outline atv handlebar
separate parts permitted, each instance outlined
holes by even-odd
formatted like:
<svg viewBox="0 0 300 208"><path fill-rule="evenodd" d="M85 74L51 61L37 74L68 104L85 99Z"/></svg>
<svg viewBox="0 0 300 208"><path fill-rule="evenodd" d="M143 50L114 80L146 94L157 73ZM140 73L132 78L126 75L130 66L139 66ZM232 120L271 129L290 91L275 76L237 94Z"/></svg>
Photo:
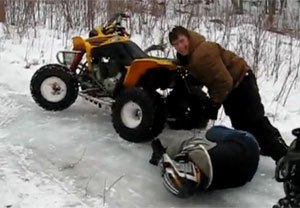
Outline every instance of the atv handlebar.
<svg viewBox="0 0 300 208"><path fill-rule="evenodd" d="M130 17L128 14L124 13L116 13L107 23L103 28L103 33L106 34L110 34L116 32L119 34L117 35L126 36L130 36L130 34L126 31L125 27L122 27L121 25L121 21Z"/></svg>

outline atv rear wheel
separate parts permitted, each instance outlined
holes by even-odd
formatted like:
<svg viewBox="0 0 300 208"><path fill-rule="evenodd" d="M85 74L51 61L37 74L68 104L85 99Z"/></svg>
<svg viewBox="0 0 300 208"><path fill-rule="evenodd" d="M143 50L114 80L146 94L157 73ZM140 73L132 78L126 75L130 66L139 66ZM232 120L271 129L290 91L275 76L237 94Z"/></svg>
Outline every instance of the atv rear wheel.
<svg viewBox="0 0 300 208"><path fill-rule="evenodd" d="M128 141L135 142L142 142L150 140L157 136L163 129L165 124L166 118L166 113L161 99L158 95L148 92L142 88L133 88L129 89L126 89L117 96L115 101L112 107L112 119L113 125L117 133L123 138Z"/></svg>
<svg viewBox="0 0 300 208"><path fill-rule="evenodd" d="M64 110L74 103L78 95L78 83L75 77L68 70L68 69L63 66L56 64L50 64L42 67L36 71L31 80L30 87L32 96L36 103L43 108L47 110L54 111Z"/></svg>

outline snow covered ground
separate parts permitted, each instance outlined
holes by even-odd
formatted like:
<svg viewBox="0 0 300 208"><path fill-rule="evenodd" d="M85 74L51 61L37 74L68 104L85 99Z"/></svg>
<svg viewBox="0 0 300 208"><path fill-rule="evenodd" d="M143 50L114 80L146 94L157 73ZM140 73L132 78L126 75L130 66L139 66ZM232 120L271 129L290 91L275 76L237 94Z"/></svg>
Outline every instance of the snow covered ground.
<svg viewBox="0 0 300 208"><path fill-rule="evenodd" d="M24 40L21 45L11 40L7 40L0 36L0 207L40 208L47 207L57 208L64 207L208 207L271 207L283 194L282 184L276 183L274 179L274 173L275 163L269 158L261 157L259 168L253 181L240 188L204 193L199 193L192 197L184 200L176 198L164 189L159 171L148 163L151 152L149 143L135 144L127 142L118 137L113 128L108 113L79 98L73 106L62 112L48 112L38 107L31 98L29 87L30 78L43 62L53 62L54 52L62 48L60 40L41 37L34 41ZM278 126L287 142L291 142L293 138L290 133L291 129L299 125L300 108L298 100L300 95L300 89L295 89L292 93L286 108L272 101L281 84L274 85L262 77L259 81L262 97L269 116L275 115L272 123ZM163 143L167 144L174 140L190 138L193 132L165 130L160 137ZM217 122L229 124L228 119ZM39 59L39 65L33 64Z"/></svg>

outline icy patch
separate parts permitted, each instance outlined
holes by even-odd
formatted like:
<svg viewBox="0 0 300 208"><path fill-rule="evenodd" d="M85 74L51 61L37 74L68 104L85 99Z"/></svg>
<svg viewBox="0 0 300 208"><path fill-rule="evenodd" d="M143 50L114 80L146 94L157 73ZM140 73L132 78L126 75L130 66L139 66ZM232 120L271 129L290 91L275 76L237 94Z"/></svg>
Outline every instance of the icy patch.
<svg viewBox="0 0 300 208"><path fill-rule="evenodd" d="M64 184L53 177L42 172L35 172L31 170L32 164L29 158L33 152L21 146L4 145L0 143L0 153L1 151L0 160L0 207L30 208L35 207L41 208L46 207L58 208L67 207L71 207L75 208L90 207L69 190ZM102 207L98 205L97 207Z"/></svg>

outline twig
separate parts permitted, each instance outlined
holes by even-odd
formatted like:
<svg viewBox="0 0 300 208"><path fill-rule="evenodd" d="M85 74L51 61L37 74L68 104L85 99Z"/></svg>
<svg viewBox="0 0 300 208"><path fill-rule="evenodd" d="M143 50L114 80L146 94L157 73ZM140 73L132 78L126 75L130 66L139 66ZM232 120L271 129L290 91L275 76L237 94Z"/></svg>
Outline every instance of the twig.
<svg viewBox="0 0 300 208"><path fill-rule="evenodd" d="M125 175L123 175L121 176L111 184L107 190L108 191L112 190L110 189L114 187L113 186L119 182Z"/></svg>
<svg viewBox="0 0 300 208"><path fill-rule="evenodd" d="M85 190L85 197L87 197L88 188L91 181L94 177L96 174L95 172L94 174L90 176L88 182L86 183Z"/></svg>
<svg viewBox="0 0 300 208"><path fill-rule="evenodd" d="M67 164L61 168L59 169L61 170L72 169L73 168L81 162L86 152L86 146L84 150L81 155L81 156L77 161L73 163Z"/></svg>
<svg viewBox="0 0 300 208"><path fill-rule="evenodd" d="M103 196L102 194L103 200L103 206L105 206L106 202L106 193L110 191L113 187L114 186L126 175L123 175L121 176L114 181L107 189L106 184L106 179L105 177L103 192Z"/></svg>
<svg viewBox="0 0 300 208"><path fill-rule="evenodd" d="M105 206L106 200L106 177L104 183L103 196L103 208Z"/></svg>

